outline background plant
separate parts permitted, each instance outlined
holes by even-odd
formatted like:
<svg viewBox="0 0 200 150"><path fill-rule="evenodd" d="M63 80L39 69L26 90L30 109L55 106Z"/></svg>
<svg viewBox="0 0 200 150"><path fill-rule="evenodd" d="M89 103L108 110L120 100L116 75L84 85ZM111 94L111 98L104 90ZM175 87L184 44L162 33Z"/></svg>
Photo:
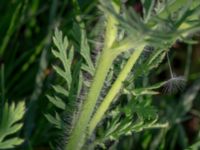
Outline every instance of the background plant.
<svg viewBox="0 0 200 150"><path fill-rule="evenodd" d="M94 0L90 5L90 1L66 1L66 3L55 1L51 1L52 3L44 4L38 1L36 2L24 1L22 2L14 2L13 8L19 3L13 16L13 20L8 30L2 30L2 33L7 31L6 37L2 42L6 45L2 53L5 63L5 78L2 82L5 88L1 89L5 99L17 101L25 98L28 110L25 117L25 125L21 134L26 140L20 149L30 149L39 146L46 146L51 141L51 148L56 147L64 148L70 141L80 115L91 86L96 69L102 58L106 58L107 55L108 62L104 62L106 65L99 65L103 68L110 62L107 68L108 75L101 72L100 73L105 75L105 82L98 81L103 85L98 97L96 105L91 106L95 113L91 111L87 113L93 116L90 123L83 132L88 140L83 140L89 148L111 148L126 149L130 147L140 147L143 149L155 148L157 143L162 143L161 146L167 149L167 145L172 145L170 149L175 149L178 143L176 134L172 134L169 139L173 139L174 144L169 140L156 141L156 136L150 135L160 135L165 139L169 138L162 133L174 133L172 124L178 119L178 126L182 123L181 114L186 117L186 112L191 111L191 106L184 110L180 108L180 112L172 120L164 116L173 116L174 111L168 111L164 114L163 110L169 110L173 107L168 102L179 98L172 96L158 95L162 87L169 84L168 79L162 83L163 78L156 77L152 77L152 69L158 75L166 70L166 64L156 69L162 62L166 62L164 56L168 53L173 60L174 52L171 47L176 40L193 43L187 35L195 32L199 29L198 10L198 1L194 1L189 5L182 7L187 1L161 1L157 3L145 1L141 1L143 5L143 12L137 9L139 5L138 2L128 1L125 5L133 6L139 14L137 14L132 10L127 11L121 7L121 3L115 3L115 7L105 2L100 5ZM133 63L135 67L130 66L128 70L131 69L125 82L116 84L114 92L108 92L118 80L118 76L133 52L135 57L136 51L140 46L145 46L138 53L139 58ZM51 39L52 29L59 24L64 33L56 29L53 40L55 44L53 54L58 58L53 67L60 76L55 76L54 72L49 64L52 60L52 55L48 52ZM29 22L21 23L17 26L12 26L18 17L23 21L31 10L35 11L38 17L28 17L36 21L36 24L28 26ZM13 42L11 37L17 32L23 37L28 34L25 39L31 42L24 42L23 49L16 47L17 41ZM112 105L106 113L100 124L98 123L101 118L98 111L104 114L105 109L100 109L103 105L104 100L110 94L106 106ZM198 74L189 75L190 61L187 61L185 72L188 81L195 80ZM7 59L10 55L8 50L11 42L16 49L16 54L13 54L13 59ZM34 44L31 39L35 39L39 43L43 40L35 38L42 33L48 37L44 38L44 44ZM21 57L21 53L30 47L39 50L28 52L27 56ZM143 131L138 134L136 132L148 128L166 127L168 124L170 128ZM37 29L37 34L30 34L35 27L43 27L42 31ZM14 78L10 78L8 73L10 69L11 75L17 70L17 74ZM18 64L12 65L19 56L23 59ZM188 51L187 60L191 60L191 47ZM103 49L110 49L108 54L102 55ZM182 142L182 149L188 146L188 142ZM30 85L26 90L19 90L19 87L24 87ZM44 23L41 25L37 24L41 17ZM65 12L66 8L74 8L73 11ZM46 118L59 129L53 128ZM131 141L133 136L135 143L122 143ZM46 92L50 101L47 106ZM117 12L119 6L121 9L122 15ZM47 6L40 14L40 8ZM46 17L49 12L50 19L47 21ZM28 80L23 80L25 75L22 74L26 74ZM194 97L190 104L197 101ZM93 132L94 127L98 124L98 128ZM48 24L49 28L47 32L45 24ZM119 137L125 137L122 135L126 135L125 141ZM155 99L170 99L166 100L159 101ZM99 5L101 11L95 7ZM87 133L94 133L88 137ZM179 131L179 128L174 128L175 131ZM58 138L60 144L55 140L53 140ZM105 28L107 28L107 34L105 34ZM188 104L180 107L185 108ZM173 71L177 73L176 67ZM156 113L156 106L159 114ZM7 2L3 2L5 7ZM115 30L110 30L111 26ZM84 121L88 121L84 116ZM180 133L185 133L182 129ZM171 59L172 67L174 65ZM108 16L108 24L106 24ZM11 85L9 89L8 83Z"/></svg>

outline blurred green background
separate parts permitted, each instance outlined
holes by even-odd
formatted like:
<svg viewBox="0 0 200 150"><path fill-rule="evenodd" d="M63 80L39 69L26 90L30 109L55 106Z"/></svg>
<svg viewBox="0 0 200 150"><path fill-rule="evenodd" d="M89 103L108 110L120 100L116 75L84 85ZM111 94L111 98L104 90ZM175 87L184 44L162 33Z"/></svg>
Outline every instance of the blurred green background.
<svg viewBox="0 0 200 150"><path fill-rule="evenodd" d="M100 15L97 5L98 0L79 0L80 11L76 5L75 0L8 0L0 0L0 55L1 77L1 96L3 100L14 101L26 100L27 112L24 120L25 124L20 136L25 138L26 142L18 149L36 149L34 150L50 149L49 143L56 133L48 122L44 116L45 111L51 110L51 106L49 106L47 98L45 96L55 81L55 76L51 66L53 59L50 50L52 43L51 37L55 27L59 27L69 38L73 43L77 44L79 40L72 30L73 26L76 21L75 17L80 13L86 25L86 29L89 33ZM200 141L200 63L200 44L194 45L189 45L182 43L176 43L172 48L170 55L173 69L179 75L185 75L187 79L187 84L183 91L170 95L162 93L152 99L154 104L158 109L159 115L162 121L168 120L170 124L169 128L163 129L147 130L127 136L121 137L119 141L115 143L108 143L108 147L120 150L138 150L142 149L153 150L159 149L172 150L181 150L186 148L191 144ZM152 81L161 81L166 80L169 76L169 72L165 61L154 74L149 77ZM139 2L133 0L126 3L129 6L134 7ZM88 34L88 38L92 40L92 34ZM200 42L198 34L195 39Z"/></svg>

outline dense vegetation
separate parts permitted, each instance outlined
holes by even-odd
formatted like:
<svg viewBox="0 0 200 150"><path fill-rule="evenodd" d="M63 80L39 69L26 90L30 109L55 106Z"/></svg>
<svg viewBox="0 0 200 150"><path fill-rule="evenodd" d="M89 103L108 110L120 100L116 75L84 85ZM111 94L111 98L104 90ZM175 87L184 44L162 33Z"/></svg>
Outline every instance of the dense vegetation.
<svg viewBox="0 0 200 150"><path fill-rule="evenodd" d="M200 29L200 0L194 0L74 0L49 0L45 1L37 0L1 0L0 5L0 88L0 149L38 150L55 149L67 150L94 149L99 150L103 149L118 150L180 150L187 149L198 150L200 146L200 61L199 33Z"/></svg>

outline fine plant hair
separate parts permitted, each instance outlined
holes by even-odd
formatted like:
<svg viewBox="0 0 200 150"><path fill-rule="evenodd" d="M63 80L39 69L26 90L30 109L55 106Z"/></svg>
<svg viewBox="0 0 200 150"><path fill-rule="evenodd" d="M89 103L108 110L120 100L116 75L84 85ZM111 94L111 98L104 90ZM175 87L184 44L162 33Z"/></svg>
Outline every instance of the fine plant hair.
<svg viewBox="0 0 200 150"><path fill-rule="evenodd" d="M167 61L169 68L170 75L170 79L165 82L167 83L163 86L165 87L164 90L165 93L170 93L168 94L177 93L175 92L179 91L183 90L184 86L185 88L186 80L184 76L176 76L176 74L174 74L172 68L169 57L169 55L167 52Z"/></svg>
<svg viewBox="0 0 200 150"><path fill-rule="evenodd" d="M54 94L48 94L48 99L55 108L55 114L46 113L45 116L49 122L53 124L63 134L64 140L59 148L67 150L93 149L98 145L105 149L107 148L105 144L106 140L118 140L120 136L129 134L151 128L163 128L168 126L167 122L159 122L156 110L151 104L151 96L158 94L158 89L167 84L170 91L175 87L177 89L183 86L179 84L184 79L180 77L176 77L172 74L170 81L165 81L157 83L143 82L141 80L148 76L152 70L156 69L166 56L170 47L178 40L188 42L188 36L200 30L199 12L200 6L200 1L174 0L161 1L151 0L142 0L143 12L143 16L139 15L131 8L127 8L118 0L107 1L100 0L99 8L103 15L105 24L103 38L103 46L94 60L91 55L91 46L89 42L84 22L79 14L77 17L78 24L76 28L80 35L78 45L73 45L67 37L63 35L63 32L56 28L53 38L54 47L52 49L52 53L61 64L53 66L55 71L64 83L61 85L57 84L53 86ZM125 95L126 101L122 106L124 99L119 97ZM65 122L66 116L68 116L69 121ZM121 30L124 34L120 35ZM98 135L99 131L102 134Z"/></svg>

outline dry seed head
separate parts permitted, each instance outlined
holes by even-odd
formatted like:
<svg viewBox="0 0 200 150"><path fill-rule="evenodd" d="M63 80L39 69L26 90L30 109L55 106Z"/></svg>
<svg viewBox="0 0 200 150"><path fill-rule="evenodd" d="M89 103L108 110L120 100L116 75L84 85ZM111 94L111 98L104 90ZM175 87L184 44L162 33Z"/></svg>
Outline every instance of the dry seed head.
<svg viewBox="0 0 200 150"><path fill-rule="evenodd" d="M184 86L185 88L186 80L184 76L177 76L173 75L166 83L164 86L164 92L167 93L171 94L176 93L179 91L183 90Z"/></svg>

